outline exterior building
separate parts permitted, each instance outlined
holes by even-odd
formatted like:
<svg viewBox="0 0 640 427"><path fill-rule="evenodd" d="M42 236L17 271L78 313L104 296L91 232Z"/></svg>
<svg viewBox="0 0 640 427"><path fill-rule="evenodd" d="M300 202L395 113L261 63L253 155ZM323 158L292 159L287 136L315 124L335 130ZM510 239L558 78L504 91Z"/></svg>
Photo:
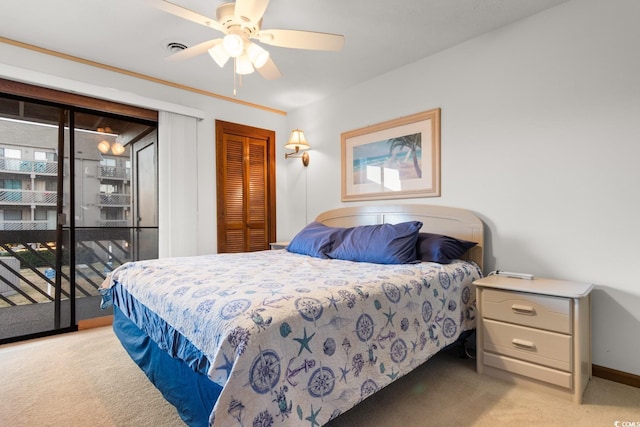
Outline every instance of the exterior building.
<svg viewBox="0 0 640 427"><path fill-rule="evenodd" d="M57 128L45 124L10 120L0 118L0 230L53 230L56 225L57 173L59 158L57 151ZM120 155L101 153L98 148L101 141L107 141L109 147L116 143L116 134L76 130L75 139L76 150L75 159L76 211L75 225L79 227L130 227L131 193L131 167L128 148ZM64 191L63 204L68 226L69 219L68 204L68 191ZM65 189L70 185L68 169L68 163L65 163L63 185Z"/></svg>

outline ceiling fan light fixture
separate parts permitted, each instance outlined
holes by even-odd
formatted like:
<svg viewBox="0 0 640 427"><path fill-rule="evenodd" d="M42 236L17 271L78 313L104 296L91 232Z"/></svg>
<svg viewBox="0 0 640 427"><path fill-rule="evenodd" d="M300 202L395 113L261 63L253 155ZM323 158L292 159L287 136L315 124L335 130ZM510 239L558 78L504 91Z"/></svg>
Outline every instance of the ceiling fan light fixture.
<svg viewBox="0 0 640 427"><path fill-rule="evenodd" d="M244 49L244 43L243 39L240 35L233 33L224 36L223 41L223 45L225 49L229 56L235 58L239 56L243 53Z"/></svg>
<svg viewBox="0 0 640 427"><path fill-rule="evenodd" d="M208 52L220 68L223 68L226 63L230 57L222 43L220 43L208 50Z"/></svg>
<svg viewBox="0 0 640 427"><path fill-rule="evenodd" d="M262 46L252 43L251 39L257 39L260 43L278 47L313 50L338 51L344 47L344 36L340 35L310 31L282 29L262 29L263 17L270 0L237 0L233 2L226 0L216 8L216 20L173 3L174 0L154 0L155 6L159 9L178 17L210 28L223 34L223 38L211 39L182 50L184 45L176 43L172 45L170 50L178 50L169 58L186 59L208 52L220 67L224 67L230 57L234 58L234 97L236 93L236 76L251 73L257 69L259 74L266 80L273 80L279 78L281 74L270 55ZM298 150L304 149L302 145L296 145Z"/></svg>
<svg viewBox="0 0 640 427"><path fill-rule="evenodd" d="M254 67L258 69L265 65L269 58L269 52L260 46L254 43L249 42L246 50L249 57Z"/></svg>
<svg viewBox="0 0 640 427"><path fill-rule="evenodd" d="M254 67L251 60L247 54L243 53L242 55L236 58L235 63L235 72L239 75L245 75L253 73Z"/></svg>

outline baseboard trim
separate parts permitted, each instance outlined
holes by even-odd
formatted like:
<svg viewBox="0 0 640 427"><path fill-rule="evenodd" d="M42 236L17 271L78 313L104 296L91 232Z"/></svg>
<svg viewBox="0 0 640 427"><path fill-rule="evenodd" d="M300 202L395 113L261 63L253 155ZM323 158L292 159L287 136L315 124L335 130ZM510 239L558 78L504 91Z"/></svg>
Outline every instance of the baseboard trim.
<svg viewBox="0 0 640 427"><path fill-rule="evenodd" d="M592 374L593 376L605 379L639 388L640 388L640 376L633 374L609 368L593 364L592 367Z"/></svg>
<svg viewBox="0 0 640 427"><path fill-rule="evenodd" d="M78 330L82 330L87 329L99 327L112 325L113 321L113 315L104 316L95 318L86 319L78 321Z"/></svg>

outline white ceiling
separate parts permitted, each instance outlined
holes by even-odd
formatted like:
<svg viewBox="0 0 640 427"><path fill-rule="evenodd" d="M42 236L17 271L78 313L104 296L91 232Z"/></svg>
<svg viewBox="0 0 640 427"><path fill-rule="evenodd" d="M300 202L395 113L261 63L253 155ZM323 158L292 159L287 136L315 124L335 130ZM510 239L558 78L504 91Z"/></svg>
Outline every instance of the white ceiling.
<svg viewBox="0 0 640 427"><path fill-rule="evenodd" d="M283 75L279 80L265 81L257 72L244 77L237 93L238 99L286 111L320 99L330 94L430 55L459 43L562 3L566 0L331 0L272 0L264 16L262 29L294 29L343 34L346 40L344 49L339 52L312 51L265 46ZM190 46L221 36L217 31L179 18L154 8L144 0L2 0L0 19L0 36L13 40L221 95L233 97L233 75L231 62L221 70L207 54L182 61L168 61L164 58L169 55L166 45L171 42L179 42ZM220 0L173 0L178 4L213 18Z"/></svg>

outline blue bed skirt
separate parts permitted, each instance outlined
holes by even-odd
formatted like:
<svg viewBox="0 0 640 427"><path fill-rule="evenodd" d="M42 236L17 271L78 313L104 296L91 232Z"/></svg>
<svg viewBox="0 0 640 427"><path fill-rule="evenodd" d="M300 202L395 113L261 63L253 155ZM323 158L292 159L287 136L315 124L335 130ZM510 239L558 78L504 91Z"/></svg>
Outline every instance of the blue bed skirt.
<svg viewBox="0 0 640 427"><path fill-rule="evenodd" d="M145 373L151 382L159 389L166 400L176 407L180 417L191 427L208 427L210 413L221 392L222 387L212 381L205 375L199 372L195 372L188 364L179 359L171 357L168 353L159 348L156 343L136 326L118 307L114 305L114 315L113 330L132 359Z"/></svg>

